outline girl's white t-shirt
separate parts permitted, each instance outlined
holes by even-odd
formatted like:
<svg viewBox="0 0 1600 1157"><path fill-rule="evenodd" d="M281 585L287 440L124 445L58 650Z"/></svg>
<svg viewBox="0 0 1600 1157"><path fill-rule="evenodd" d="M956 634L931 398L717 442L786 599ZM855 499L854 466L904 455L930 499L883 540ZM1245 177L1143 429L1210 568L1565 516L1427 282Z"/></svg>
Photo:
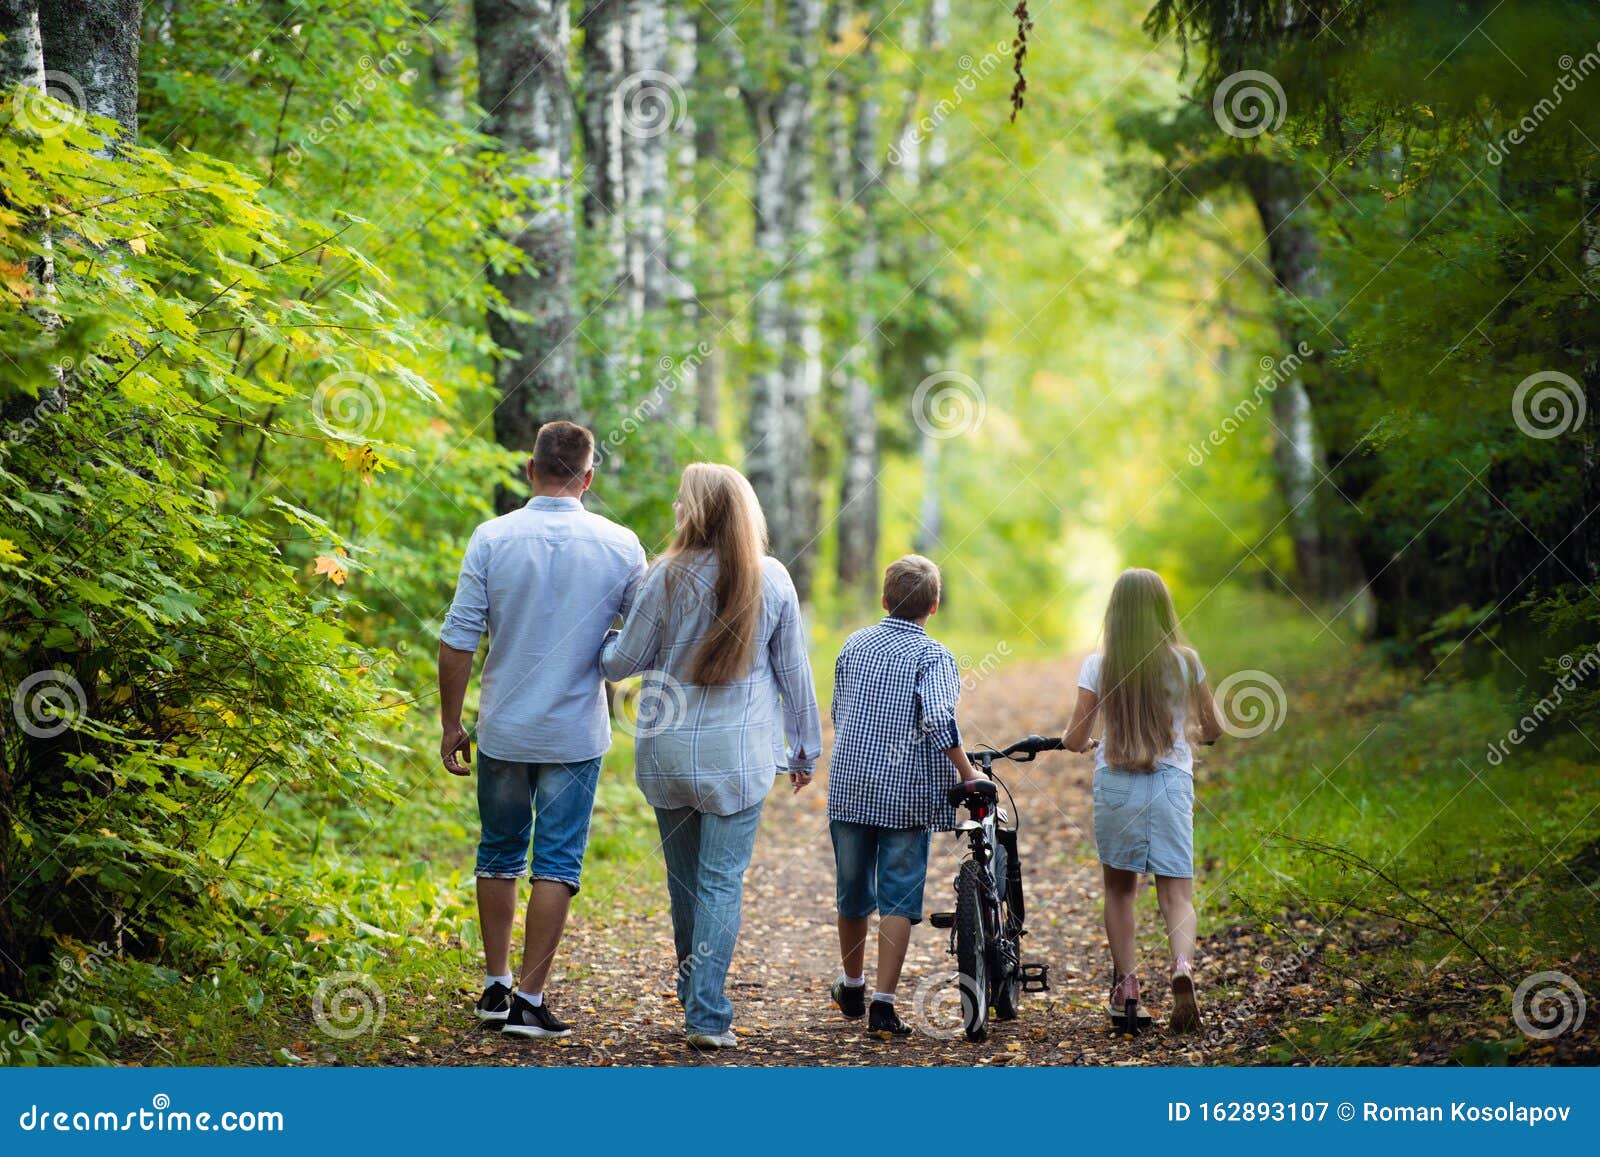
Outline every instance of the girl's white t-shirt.
<svg viewBox="0 0 1600 1157"><path fill-rule="evenodd" d="M1206 674L1197 657L1192 658L1183 651L1178 651L1181 685L1169 687L1169 694L1172 702L1174 730L1172 748L1156 760L1158 764L1193 774L1193 752L1186 738L1185 729L1190 688L1204 681ZM1097 651L1086 657L1079 672L1078 687L1099 694L1103 655ZM1095 764L1097 769L1107 767L1104 741L1096 749Z"/></svg>

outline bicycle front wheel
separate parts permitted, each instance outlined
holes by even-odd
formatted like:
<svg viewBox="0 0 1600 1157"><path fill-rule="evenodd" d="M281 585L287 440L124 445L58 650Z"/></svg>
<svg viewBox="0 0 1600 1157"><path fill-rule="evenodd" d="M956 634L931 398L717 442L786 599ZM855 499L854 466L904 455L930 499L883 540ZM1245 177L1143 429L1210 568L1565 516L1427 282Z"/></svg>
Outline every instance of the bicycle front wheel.
<svg viewBox="0 0 1600 1157"><path fill-rule="evenodd" d="M978 1042L986 1039L989 1007L988 947L985 936L982 909L983 881L979 866L969 859L961 864L956 884L957 900L955 919L955 938L962 1010L966 1036L969 1041Z"/></svg>

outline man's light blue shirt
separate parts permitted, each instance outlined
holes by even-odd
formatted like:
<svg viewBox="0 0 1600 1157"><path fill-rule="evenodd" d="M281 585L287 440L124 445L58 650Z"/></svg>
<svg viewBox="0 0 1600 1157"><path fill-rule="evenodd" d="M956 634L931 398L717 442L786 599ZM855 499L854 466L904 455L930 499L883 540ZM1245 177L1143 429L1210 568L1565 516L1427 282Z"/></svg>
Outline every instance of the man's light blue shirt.
<svg viewBox="0 0 1600 1157"><path fill-rule="evenodd" d="M476 736L479 750L505 761L572 763L600 757L610 746L610 727L599 662L600 649L616 615L626 615L647 565L644 552L635 533L583 508L578 498L535 496L523 508L479 525L468 544L454 597L439 637L450 648L474 653L485 630L491 640L482 673Z"/></svg>

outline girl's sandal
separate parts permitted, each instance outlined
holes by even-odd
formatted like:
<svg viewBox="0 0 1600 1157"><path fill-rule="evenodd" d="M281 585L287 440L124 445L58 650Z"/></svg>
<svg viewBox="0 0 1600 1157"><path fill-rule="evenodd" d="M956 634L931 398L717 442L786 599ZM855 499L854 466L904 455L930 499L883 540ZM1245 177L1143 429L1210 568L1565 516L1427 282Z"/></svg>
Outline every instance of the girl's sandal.
<svg viewBox="0 0 1600 1157"><path fill-rule="evenodd" d="M1190 962L1185 957L1179 957L1175 962L1171 979L1173 1006L1169 1021L1169 1028L1176 1033L1191 1033L1199 1030L1201 1023Z"/></svg>
<svg viewBox="0 0 1600 1157"><path fill-rule="evenodd" d="M1139 1006L1139 980L1136 974L1117 975L1114 968L1114 981L1107 1010L1113 1027L1120 1032L1136 1034L1153 1023L1151 1015Z"/></svg>

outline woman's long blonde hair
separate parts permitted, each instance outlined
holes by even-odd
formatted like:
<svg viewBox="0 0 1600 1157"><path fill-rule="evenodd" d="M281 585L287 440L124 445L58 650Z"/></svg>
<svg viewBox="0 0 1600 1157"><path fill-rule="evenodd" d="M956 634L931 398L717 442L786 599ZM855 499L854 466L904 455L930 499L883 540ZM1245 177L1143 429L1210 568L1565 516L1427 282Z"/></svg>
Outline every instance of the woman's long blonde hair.
<svg viewBox="0 0 1600 1157"><path fill-rule="evenodd" d="M1157 760L1172 748L1174 737L1173 691L1181 686L1190 702L1189 719L1197 718L1194 708L1196 666L1186 667L1179 655L1197 663L1181 634L1171 595L1159 574L1147 569L1126 569L1113 586L1104 622L1100 707L1104 720L1105 755L1109 766L1122 769L1153 771Z"/></svg>
<svg viewBox="0 0 1600 1157"><path fill-rule="evenodd" d="M686 467L679 487L676 537L660 561L668 567L668 584L674 581L673 567L686 551L709 551L717 563L713 625L694 655L688 676L691 683L710 686L724 685L741 679L751 670L762 605L762 564L767 548L767 526L760 504L748 480L731 466L699 462Z"/></svg>

